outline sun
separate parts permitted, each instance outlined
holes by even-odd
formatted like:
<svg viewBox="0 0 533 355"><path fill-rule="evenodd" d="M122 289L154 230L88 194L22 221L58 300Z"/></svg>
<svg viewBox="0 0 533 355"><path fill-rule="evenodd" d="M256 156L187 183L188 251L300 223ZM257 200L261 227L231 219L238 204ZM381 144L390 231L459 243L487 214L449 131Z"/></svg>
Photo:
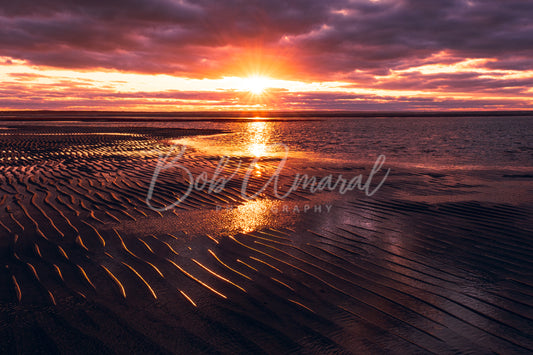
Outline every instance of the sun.
<svg viewBox="0 0 533 355"><path fill-rule="evenodd" d="M260 76L251 76L244 79L244 83L245 89L249 92L254 95L262 95L268 87L269 85L270 79Z"/></svg>

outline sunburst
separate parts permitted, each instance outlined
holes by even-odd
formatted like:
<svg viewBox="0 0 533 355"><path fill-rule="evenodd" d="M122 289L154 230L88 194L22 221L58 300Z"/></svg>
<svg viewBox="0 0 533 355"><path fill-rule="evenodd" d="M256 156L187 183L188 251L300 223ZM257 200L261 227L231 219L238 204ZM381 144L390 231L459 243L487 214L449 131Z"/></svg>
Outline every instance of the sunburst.
<svg viewBox="0 0 533 355"><path fill-rule="evenodd" d="M270 78L254 75L256 76L250 76L243 79L244 88L253 95L259 96L265 93L265 90L269 87L271 80Z"/></svg>

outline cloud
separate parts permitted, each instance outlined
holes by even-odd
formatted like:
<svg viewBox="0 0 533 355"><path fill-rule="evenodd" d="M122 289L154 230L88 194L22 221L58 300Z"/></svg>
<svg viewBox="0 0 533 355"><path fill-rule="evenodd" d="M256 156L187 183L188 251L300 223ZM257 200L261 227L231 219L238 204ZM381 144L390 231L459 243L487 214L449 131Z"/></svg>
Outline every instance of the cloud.
<svg viewBox="0 0 533 355"><path fill-rule="evenodd" d="M532 49L533 27L529 24L533 14L533 3L520 0L460 0L438 1L412 0L342 0L280 1L202 0L188 2L183 0L160 0L78 1L54 0L43 2L20 0L0 4L0 54L38 64L76 68L103 68L152 73L175 73L196 77L204 74L201 63L208 63L207 75L220 75L220 71L230 74L239 69L231 65L256 48L261 48L263 56L271 55L286 63L294 63L292 73L318 78L341 77L359 69L374 74L384 74L390 69L402 68L412 61L426 60L436 53L444 51L461 58L495 58L499 60L491 65L504 69L532 67ZM509 56L519 58L514 61L507 60Z"/></svg>
<svg viewBox="0 0 533 355"><path fill-rule="evenodd" d="M372 110L384 111L403 110L478 109L533 109L533 102L525 100L516 99L513 92L509 92L509 97L499 89L495 92L486 91L487 95L469 98L448 96L423 96L395 95L384 93L355 93L338 91L322 92L294 92L282 89L268 89L264 97L258 98L245 91L232 90L200 91L169 90L157 92L136 91L126 92L117 92L114 87L106 88L85 80L70 80L64 79L50 84L42 83L32 83L30 92L25 85L27 78L23 75L13 75L14 81L6 83L0 88L0 109L54 109L61 110L96 109L145 110L174 111L178 108L188 110L239 109L306 110L353 110L357 111Z"/></svg>
<svg viewBox="0 0 533 355"><path fill-rule="evenodd" d="M84 71L114 70L133 73L166 74L187 78L215 78L261 74L277 78L311 82L337 81L346 83L345 89L400 90L442 93L446 98L431 99L388 94L316 93L270 91L280 107L359 109L379 107L385 103L392 108L471 107L497 107L513 100L512 107L529 107L533 77L533 47L530 42L533 37L533 2L520 0L438 0L434 1L420 0L224 0L51 0L43 1L17 0L0 3L0 56L5 66L18 64L22 60L29 65ZM141 88L135 93L119 93L102 85L70 80L55 83L54 91L41 83L48 78L34 74L12 73L9 89L4 86L3 108L9 100L15 107L25 99L35 105L65 107L105 103L105 96L125 107L139 107L143 98L164 105L196 105L195 100L207 100L222 106L246 102L246 94L226 91L202 92L168 91L147 94ZM487 95L486 99L454 99L452 93L477 96ZM433 71L418 69L437 65L444 66ZM479 58L464 68L460 64ZM74 99L60 101L60 95ZM26 85L33 81L30 94ZM54 98L63 103L51 103Z"/></svg>

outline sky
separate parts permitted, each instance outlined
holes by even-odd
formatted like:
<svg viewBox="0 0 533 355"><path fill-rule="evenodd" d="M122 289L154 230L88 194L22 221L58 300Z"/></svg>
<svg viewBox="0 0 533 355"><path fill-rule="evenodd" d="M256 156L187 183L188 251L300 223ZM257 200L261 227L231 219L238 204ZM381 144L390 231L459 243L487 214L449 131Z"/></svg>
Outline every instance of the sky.
<svg viewBox="0 0 533 355"><path fill-rule="evenodd" d="M221 0L18 0L0 2L0 110L52 109L59 110L215 111L220 110L383 110L531 110L533 106L533 2L526 0Z"/></svg>

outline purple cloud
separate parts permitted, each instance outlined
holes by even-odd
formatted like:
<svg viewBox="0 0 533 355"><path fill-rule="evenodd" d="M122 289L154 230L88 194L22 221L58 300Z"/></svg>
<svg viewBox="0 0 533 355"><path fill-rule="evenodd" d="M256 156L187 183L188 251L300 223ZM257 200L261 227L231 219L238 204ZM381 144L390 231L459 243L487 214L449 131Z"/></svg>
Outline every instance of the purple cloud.
<svg viewBox="0 0 533 355"><path fill-rule="evenodd" d="M231 70L230 62L236 60L250 48L261 48L267 53L274 53L297 68L295 74L321 78L346 75L357 69L374 74L384 74L390 69L403 68L410 63L426 60L436 53L445 51L458 58L495 58L499 60L490 66L502 69L531 68L533 28L529 23L533 15L533 3L520 0L452 0L448 1L388 0L282 1L199 0L194 2L165 0L78 1L54 0L43 2L19 0L0 4L0 54L38 64L75 68L101 67L140 72L177 73L195 77L203 75L201 61L210 63L209 75Z"/></svg>

